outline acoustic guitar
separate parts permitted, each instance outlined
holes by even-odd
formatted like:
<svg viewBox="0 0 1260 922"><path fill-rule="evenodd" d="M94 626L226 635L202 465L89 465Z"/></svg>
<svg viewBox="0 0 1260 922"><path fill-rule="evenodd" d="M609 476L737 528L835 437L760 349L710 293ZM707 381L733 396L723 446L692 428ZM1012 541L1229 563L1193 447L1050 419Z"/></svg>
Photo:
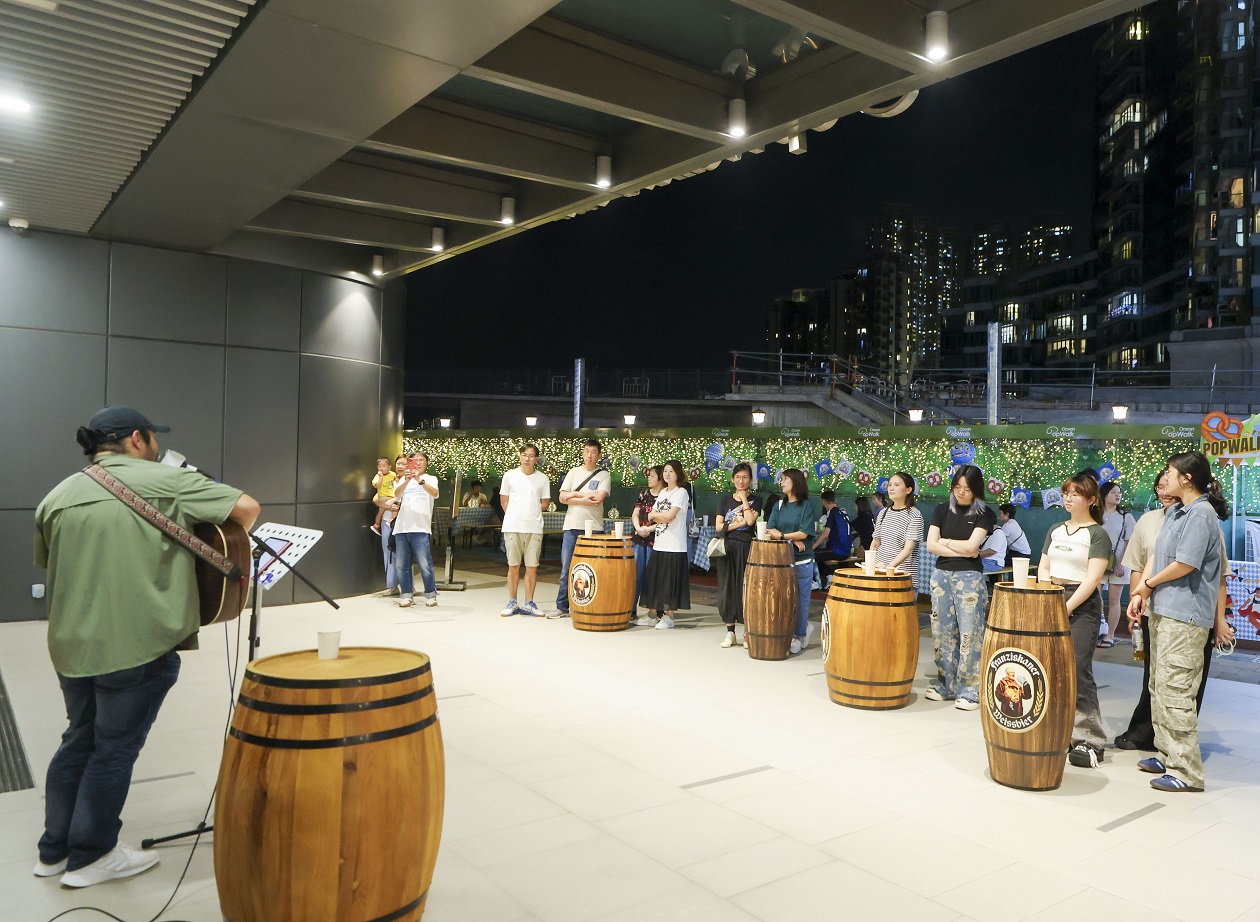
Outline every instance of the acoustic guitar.
<svg viewBox="0 0 1260 922"><path fill-rule="evenodd" d="M193 534L231 561L237 568L234 576L225 576L202 559L196 558L195 563L199 600L201 626L204 627L237 619L248 602L251 567L251 543L247 532L237 523L228 521L221 524L201 523L194 526Z"/></svg>

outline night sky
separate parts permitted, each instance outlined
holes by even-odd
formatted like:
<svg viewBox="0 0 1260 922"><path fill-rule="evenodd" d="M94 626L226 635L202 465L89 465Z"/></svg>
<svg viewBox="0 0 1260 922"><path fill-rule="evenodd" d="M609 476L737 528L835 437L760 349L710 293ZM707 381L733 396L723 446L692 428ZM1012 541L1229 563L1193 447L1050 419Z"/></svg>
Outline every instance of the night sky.
<svg viewBox="0 0 1260 922"><path fill-rule="evenodd" d="M409 276L408 388L420 368L569 367L575 355L584 355L593 366L718 369L728 367L730 350L763 350L766 311L793 288L821 286L862 262L867 226L885 203L899 203L965 233L997 221L1017 228L1044 217L1070 221L1076 228L1076 251L1088 250L1095 150L1092 44L1100 29L1094 27L927 89L906 113L890 120L851 115L826 132L808 132L808 153L794 156L779 144L708 173L618 200L595 212L535 228Z"/></svg>

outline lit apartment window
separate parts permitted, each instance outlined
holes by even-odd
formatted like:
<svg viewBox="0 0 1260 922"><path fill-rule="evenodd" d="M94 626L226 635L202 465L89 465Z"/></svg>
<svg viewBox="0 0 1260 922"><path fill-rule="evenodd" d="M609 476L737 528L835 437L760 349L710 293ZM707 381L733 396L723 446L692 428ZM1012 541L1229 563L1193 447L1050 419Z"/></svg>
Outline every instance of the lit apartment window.
<svg viewBox="0 0 1260 922"><path fill-rule="evenodd" d="M1141 41L1145 36L1145 26L1143 20L1137 18L1129 25L1127 34L1129 41Z"/></svg>
<svg viewBox="0 0 1260 922"><path fill-rule="evenodd" d="M1004 345L1016 343L1015 325L1010 323L1006 323L1001 326L1001 341Z"/></svg>

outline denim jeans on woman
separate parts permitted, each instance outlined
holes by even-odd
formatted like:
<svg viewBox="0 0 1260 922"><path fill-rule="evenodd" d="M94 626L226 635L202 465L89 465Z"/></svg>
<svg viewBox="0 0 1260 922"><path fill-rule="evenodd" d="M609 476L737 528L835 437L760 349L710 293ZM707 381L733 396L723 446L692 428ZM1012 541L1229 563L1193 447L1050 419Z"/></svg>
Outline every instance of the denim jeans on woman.
<svg viewBox="0 0 1260 922"><path fill-rule="evenodd" d="M45 790L45 831L37 846L42 863L55 864L66 858L68 871L80 870L108 853L117 845L122 811L129 791L134 765L166 694L177 680L180 669L179 655L173 650L148 663L99 676L77 677L58 676L65 702L69 725L48 767Z"/></svg>
<svg viewBox="0 0 1260 922"><path fill-rule="evenodd" d="M635 542L634 546L636 569L635 599L632 607L637 610L639 599L642 593L647 566L653 550L652 545Z"/></svg>
<svg viewBox="0 0 1260 922"><path fill-rule="evenodd" d="M403 532L395 534L395 559L396 577L402 599L412 599L414 592L414 579L412 569L413 559L418 566L422 581L424 598L435 598L437 594L434 575L434 568L430 548L431 534L422 532Z"/></svg>
<svg viewBox="0 0 1260 922"><path fill-rule="evenodd" d="M814 563L812 559L796 562L794 568L798 590L798 609L794 633L796 637L804 639L807 635L814 568Z"/></svg>
<svg viewBox="0 0 1260 922"><path fill-rule="evenodd" d="M935 569L931 578L932 613L931 618L934 653L939 678L934 685L943 698L978 702L979 672L988 597L987 585L984 572L971 570L953 571Z"/></svg>

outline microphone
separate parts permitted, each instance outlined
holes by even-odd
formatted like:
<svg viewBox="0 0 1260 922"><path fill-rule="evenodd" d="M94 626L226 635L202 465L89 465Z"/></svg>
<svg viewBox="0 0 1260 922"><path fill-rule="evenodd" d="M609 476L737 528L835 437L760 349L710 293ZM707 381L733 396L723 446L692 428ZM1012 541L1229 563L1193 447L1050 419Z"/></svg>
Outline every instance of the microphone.
<svg viewBox="0 0 1260 922"><path fill-rule="evenodd" d="M217 482L217 478L207 472L189 464L185 456L178 452L172 449L167 449L163 453L159 460L159 463L199 473L208 478Z"/></svg>

